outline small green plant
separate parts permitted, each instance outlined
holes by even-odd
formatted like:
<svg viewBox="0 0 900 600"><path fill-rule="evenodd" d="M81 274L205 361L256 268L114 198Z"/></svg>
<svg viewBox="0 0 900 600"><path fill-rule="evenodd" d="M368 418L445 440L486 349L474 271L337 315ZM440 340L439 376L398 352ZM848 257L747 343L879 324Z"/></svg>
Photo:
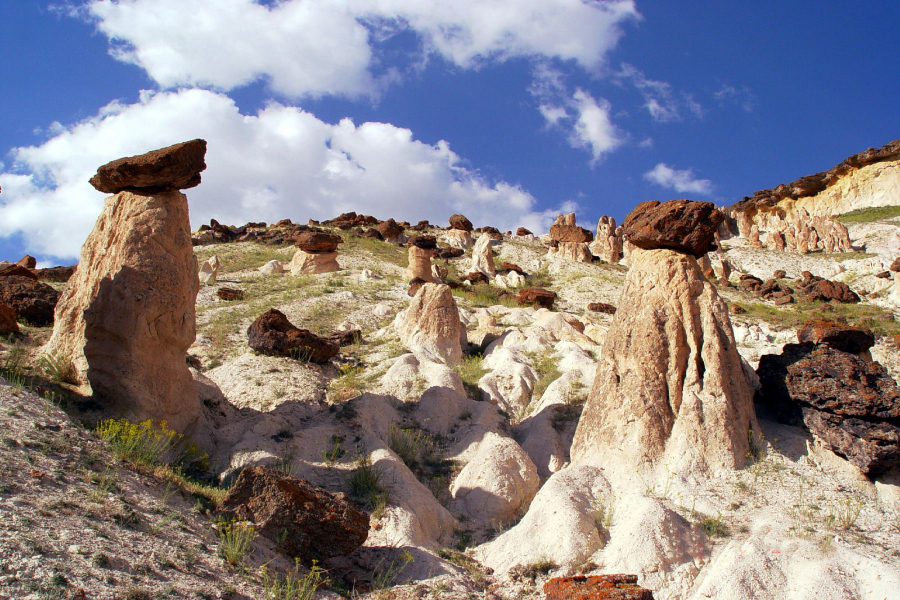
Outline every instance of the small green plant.
<svg viewBox="0 0 900 600"><path fill-rule="evenodd" d="M308 573L300 576L298 565L295 565L294 572L281 576L269 574L267 568L263 567L260 573L264 594L263 600L313 600L318 588L326 579L324 570L314 561L312 566Z"/></svg>
<svg viewBox="0 0 900 600"><path fill-rule="evenodd" d="M833 505L830 510L828 520L842 530L849 530L853 528L861 513L864 503L862 499L854 495L847 495Z"/></svg>
<svg viewBox="0 0 900 600"><path fill-rule="evenodd" d="M481 392L478 386L479 382L483 376L489 372L483 365L483 356L479 354L466 355L462 362L455 367L455 371L459 374L468 397L472 400L481 400Z"/></svg>
<svg viewBox="0 0 900 600"><path fill-rule="evenodd" d="M72 361L65 358L50 354L39 357L39 364L44 374L52 381L56 383L79 384L78 379L77 372Z"/></svg>
<svg viewBox="0 0 900 600"><path fill-rule="evenodd" d="M326 443L326 446L322 453L323 459L326 464L330 466L333 465L346 455L346 451L341 446L344 440L342 436L335 434L333 434Z"/></svg>
<svg viewBox="0 0 900 600"><path fill-rule="evenodd" d="M546 354L541 355L532 353L529 356L532 366L538 377L532 389L532 393L531 397L532 401L538 401L552 382L559 378L562 374L558 367L557 360L552 355Z"/></svg>
<svg viewBox="0 0 900 600"><path fill-rule="evenodd" d="M616 502L614 498L608 501L604 498L600 497L595 499L593 503L594 519L598 529L603 529L608 531L612 524L614 518L616 506Z"/></svg>
<svg viewBox="0 0 900 600"><path fill-rule="evenodd" d="M116 475L114 470L108 466L103 473L99 473L95 474L96 489L91 492L91 500L97 503L101 503L107 496L111 492L117 490Z"/></svg>
<svg viewBox="0 0 900 600"><path fill-rule="evenodd" d="M719 514L715 517L711 517L703 515L699 515L700 517L696 523L709 537L718 538L728 537L730 534L730 529L723 519L721 514Z"/></svg>
<svg viewBox="0 0 900 600"><path fill-rule="evenodd" d="M139 423L132 423L124 419L108 419L100 422L95 432L109 444L117 457L134 465L153 467L163 463L164 458L172 451L180 439L181 435L167 428L167 422L162 422L157 426L150 420Z"/></svg>
<svg viewBox="0 0 900 600"><path fill-rule="evenodd" d="M251 523L244 521L231 521L220 523L218 527L220 538L219 555L226 560L229 565L235 566L242 563L252 544L257 534L255 527Z"/></svg>
<svg viewBox="0 0 900 600"><path fill-rule="evenodd" d="M398 577L402 572L410 563L414 562L414 558L408 550L403 550L398 558L392 560L385 565L386 557L381 559L377 564L373 572L372 589L376 591L386 589L392 586Z"/></svg>
<svg viewBox="0 0 900 600"><path fill-rule="evenodd" d="M423 431L409 428L400 428L393 424L390 425L389 438L388 442L389 446L411 470L416 470L419 466L421 458L431 452L432 441L429 435Z"/></svg>
<svg viewBox="0 0 900 600"><path fill-rule="evenodd" d="M350 477L349 482L351 495L359 501L367 504L374 512L379 514L383 511L390 499L390 494L382 482L383 472L378 466L372 464L370 459L366 453L360 453L357 459L357 465Z"/></svg>

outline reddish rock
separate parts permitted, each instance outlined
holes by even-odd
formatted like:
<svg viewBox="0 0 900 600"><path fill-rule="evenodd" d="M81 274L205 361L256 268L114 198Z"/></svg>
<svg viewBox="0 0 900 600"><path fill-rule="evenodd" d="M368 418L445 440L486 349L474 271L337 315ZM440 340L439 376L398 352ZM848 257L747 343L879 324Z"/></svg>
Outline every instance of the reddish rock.
<svg viewBox="0 0 900 600"><path fill-rule="evenodd" d="M411 280L407 293L409 297L414 297L419 290L426 282L422 279L418 277Z"/></svg>
<svg viewBox="0 0 900 600"><path fill-rule="evenodd" d="M762 280L752 275L748 274L742 274L739 279L739 286L748 291L758 291L763 285Z"/></svg>
<svg viewBox="0 0 900 600"><path fill-rule="evenodd" d="M455 229L472 232L473 226L471 222L464 215L458 214L453 214L449 220L451 229Z"/></svg>
<svg viewBox="0 0 900 600"><path fill-rule="evenodd" d="M359 232L359 237L367 238L376 239L380 241L384 241L383 235L375 228L370 228Z"/></svg>
<svg viewBox="0 0 900 600"><path fill-rule="evenodd" d="M595 302L593 303L589 303L587 307L589 311L602 313L607 314L615 314L616 310L616 307L610 304L599 302Z"/></svg>
<svg viewBox="0 0 900 600"><path fill-rule="evenodd" d="M527 273L523 269L517 265L513 263L503 262L501 264L500 271L505 272L503 273L515 272L524 277L527 277Z"/></svg>
<svg viewBox="0 0 900 600"><path fill-rule="evenodd" d="M222 503L220 511L225 518L253 522L259 534L274 542L287 555L299 559L306 564L348 554L363 544L367 538L369 527L369 515L355 507L341 494L333 494L302 479L291 477L275 469L260 466L244 468Z"/></svg>
<svg viewBox="0 0 900 600"><path fill-rule="evenodd" d="M224 287L218 289L216 293L220 299L228 301L232 301L243 300L245 295L243 291L238 289L228 288Z"/></svg>
<svg viewBox="0 0 900 600"><path fill-rule="evenodd" d="M59 298L59 292L48 285L31 278L14 275L6 277L0 277L0 303L8 304L14 309L19 317L37 326L47 326L53 324L55 308Z"/></svg>
<svg viewBox="0 0 900 600"><path fill-rule="evenodd" d="M558 242L587 243L593 241L593 235L590 231L575 224L575 216L573 212L569 214L558 215L555 222L550 229L550 238Z"/></svg>
<svg viewBox="0 0 900 600"><path fill-rule="evenodd" d="M340 236L321 232L302 232L296 236L294 245L308 253L317 254L336 252L338 244L342 243L342 239Z"/></svg>
<svg viewBox="0 0 900 600"><path fill-rule="evenodd" d="M204 160L207 146L206 140L197 139L153 151L140 155L118 159L100 167L90 181L91 185L99 191L112 194L125 190L187 189L199 185L201 181L200 173L207 167Z"/></svg>
<svg viewBox="0 0 900 600"><path fill-rule="evenodd" d="M25 256L16 263L17 264L31 270L35 269L37 262L35 258L31 256L26 254Z"/></svg>
<svg viewBox="0 0 900 600"><path fill-rule="evenodd" d="M539 288L527 288L519 291L517 299L518 304L525 305L537 304L541 307L551 309L557 296L555 292Z"/></svg>
<svg viewBox="0 0 900 600"><path fill-rule="evenodd" d="M778 279L782 279L786 278L786 272L783 270L775 270L773 274L773 278L777 280Z"/></svg>
<svg viewBox="0 0 900 600"><path fill-rule="evenodd" d="M533 233L529 230L523 227L518 227L516 231L516 236L520 236L533 235Z"/></svg>
<svg viewBox="0 0 900 600"><path fill-rule="evenodd" d="M792 295L786 294L787 295L778 296L774 298L774 303L776 306L780 306L788 304L793 303L794 300Z"/></svg>
<svg viewBox="0 0 900 600"><path fill-rule="evenodd" d="M543 589L546 600L653 600L652 592L637 585L637 575L601 575L599 576L579 576L554 578L545 583Z"/></svg>
<svg viewBox="0 0 900 600"><path fill-rule="evenodd" d="M895 346L895 347L900 348L900 334L896 334L892 339Z"/></svg>
<svg viewBox="0 0 900 600"><path fill-rule="evenodd" d="M891 277L890 271L884 271L875 275L875 277L885 279L890 279Z"/></svg>
<svg viewBox="0 0 900 600"><path fill-rule="evenodd" d="M465 251L461 248L449 247L439 249L436 255L437 258L448 259L457 258L464 255Z"/></svg>
<svg viewBox="0 0 900 600"><path fill-rule="evenodd" d="M273 227L278 228L288 227L293 225L292 220L290 219L282 219L275 223Z"/></svg>
<svg viewBox="0 0 900 600"><path fill-rule="evenodd" d="M475 232L487 234L492 239L498 240L502 240L503 237L500 231L496 227L490 226L485 226L474 229Z"/></svg>
<svg viewBox="0 0 900 600"><path fill-rule="evenodd" d="M407 246L415 246L424 250L433 250L437 249L437 244L435 236L417 235L408 240Z"/></svg>
<svg viewBox="0 0 900 600"><path fill-rule="evenodd" d="M291 324L284 314L275 309L270 309L254 321L248 328L248 343L251 348L263 354L289 357L324 364L339 353L339 344L318 336L307 330L298 328Z"/></svg>
<svg viewBox="0 0 900 600"><path fill-rule="evenodd" d="M807 301L822 301L826 302L835 301L843 303L858 303L860 298L848 285L842 282L831 281L818 277L811 277L809 282L800 289L800 293L804 295Z"/></svg>
<svg viewBox="0 0 900 600"><path fill-rule="evenodd" d="M687 253L699 257L716 248L714 241L716 230L724 219L724 215L711 202L698 202L687 200L674 200L665 202L651 201L640 203L626 218L623 224L625 239L634 245L644 249L652 249L667 248Z"/></svg>
<svg viewBox="0 0 900 600"><path fill-rule="evenodd" d="M0 335L7 335L19 332L19 327L17 321L17 315L15 309L8 304L0 303Z"/></svg>
<svg viewBox="0 0 900 600"><path fill-rule="evenodd" d="M472 272L458 278L462 281L468 281L474 285L477 284L486 284L490 282L490 279L484 273L478 272Z"/></svg>
<svg viewBox="0 0 900 600"><path fill-rule="evenodd" d="M895 272L900 272L900 257L899 257L895 259L894 259L889 268L890 271Z"/></svg>
<svg viewBox="0 0 900 600"><path fill-rule="evenodd" d="M761 358L757 371L761 384L756 400L767 406L779 422L806 427L833 451L846 458L864 473L875 476L900 464L900 389L881 364L830 347L806 344L787 344L780 355L768 354Z"/></svg>
<svg viewBox="0 0 900 600"><path fill-rule="evenodd" d="M3 266L0 266L0 277L7 277L12 276L25 277L36 280L38 279L37 275L30 269L15 263L8 263Z"/></svg>
<svg viewBox="0 0 900 600"><path fill-rule="evenodd" d="M70 279L76 270L76 265L71 266L60 266L38 269L35 272L39 280L43 280L57 282L65 282Z"/></svg>
<svg viewBox="0 0 900 600"><path fill-rule="evenodd" d="M355 328L354 330L340 331L335 332L328 336L328 339L342 347L351 345L362 341L362 335L361 330Z"/></svg>
<svg viewBox="0 0 900 600"><path fill-rule="evenodd" d="M744 314L748 311L739 305L735 304L731 304L730 306L729 304L729 310L731 314Z"/></svg>
<svg viewBox="0 0 900 600"><path fill-rule="evenodd" d="M809 343L826 346L841 351L857 354L867 351L875 344L875 337L873 332L866 328L853 326L835 320L823 319L815 319L804 322L802 326L797 332L798 342L803 343Z"/></svg>
<svg viewBox="0 0 900 600"><path fill-rule="evenodd" d="M348 230L354 227L377 225L380 221L373 216L359 215L353 211L339 215L339 216L332 219L324 221L325 226L326 225L344 230ZM315 224L311 219L309 224Z"/></svg>
<svg viewBox="0 0 900 600"><path fill-rule="evenodd" d="M385 240L392 240L403 234L403 229L394 219L390 218L377 226L377 230Z"/></svg>
<svg viewBox="0 0 900 600"><path fill-rule="evenodd" d="M428 220L420 220L416 225L412 225L408 227L410 230L419 231L423 231L431 226Z"/></svg>

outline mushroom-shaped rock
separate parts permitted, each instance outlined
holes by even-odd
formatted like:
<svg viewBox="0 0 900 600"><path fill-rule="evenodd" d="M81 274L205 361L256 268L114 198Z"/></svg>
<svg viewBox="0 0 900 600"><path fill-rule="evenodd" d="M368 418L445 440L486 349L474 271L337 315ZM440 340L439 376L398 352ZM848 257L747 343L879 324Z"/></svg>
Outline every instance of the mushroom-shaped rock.
<svg viewBox="0 0 900 600"><path fill-rule="evenodd" d="M473 230L473 226L470 220L463 215L459 214L453 214L449 220L451 229L460 230L470 232Z"/></svg>
<svg viewBox="0 0 900 600"><path fill-rule="evenodd" d="M726 305L701 272L695 257L670 250L634 250L617 311L607 334L594 384L580 420L572 448L572 464L595 464L632 481L635 470L665 464L674 473L696 478L710 471L740 467L749 451L748 431L758 431L753 404L753 392L738 353Z"/></svg>
<svg viewBox="0 0 900 600"><path fill-rule="evenodd" d="M325 363L338 354L340 348L338 344L330 340L322 338L307 330L298 328L291 323L284 314L275 309L271 309L260 316L248 327L248 344L254 350L263 354L289 357L319 363Z"/></svg>
<svg viewBox="0 0 900 600"><path fill-rule="evenodd" d="M200 407L185 356L195 337L195 304L199 286L196 261L192 249L186 197L175 189L149 195L123 191L108 198L94 228L82 247L79 266L65 288L56 308L54 331L44 353L72 363L82 384L89 385L95 398L137 418L166 421L176 430L183 431L199 417Z"/></svg>
<svg viewBox="0 0 900 600"><path fill-rule="evenodd" d="M201 183L200 173L205 169L206 140L196 139L139 155L118 159L100 167L97 172L90 180L91 185L101 192L114 194L126 190L134 190L147 189L148 193L168 189L185 189L195 187Z"/></svg>
<svg viewBox="0 0 900 600"><path fill-rule="evenodd" d="M640 203L626 218L623 225L625 238L633 245L647 250L658 249L670 249L688 253L699 257L715 248L714 239L717 228L724 219L724 215L711 202L699 202L687 200L673 200L665 202L651 201Z"/></svg>
<svg viewBox="0 0 900 600"><path fill-rule="evenodd" d="M492 280L496 274L491 239L487 234L482 234L479 238L474 247L472 253L472 260L470 272L475 273L481 273Z"/></svg>
<svg viewBox="0 0 900 600"><path fill-rule="evenodd" d="M412 238L408 241L408 265L406 273L407 280L411 281L417 278L426 282L430 282L434 281L431 266L431 259L435 255L437 246L434 236L425 236L419 235Z"/></svg>
<svg viewBox="0 0 900 600"><path fill-rule="evenodd" d="M449 286L443 284L425 283L416 293L408 309L397 315L394 324L404 344L415 354L436 362L451 364L458 364L462 359L462 347L466 339L466 331L460 320L458 308Z"/></svg>
<svg viewBox="0 0 900 600"><path fill-rule="evenodd" d="M220 513L228 518L252 522L260 534L273 542L287 555L299 559L306 564L348 554L363 544L368 536L369 516L346 500L343 494L333 494L302 479L291 477L271 468L261 466L244 468L222 502Z"/></svg>

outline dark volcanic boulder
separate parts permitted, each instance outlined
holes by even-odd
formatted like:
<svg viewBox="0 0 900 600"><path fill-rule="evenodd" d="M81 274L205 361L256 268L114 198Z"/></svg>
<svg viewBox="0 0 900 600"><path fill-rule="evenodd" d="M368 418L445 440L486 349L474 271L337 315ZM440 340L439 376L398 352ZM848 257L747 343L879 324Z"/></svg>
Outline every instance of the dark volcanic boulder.
<svg viewBox="0 0 900 600"><path fill-rule="evenodd" d="M866 328L852 326L841 322L825 319L815 319L804 322L797 335L800 343L809 343L827 346L837 350L857 354L864 352L871 348L875 342L874 334Z"/></svg>
<svg viewBox="0 0 900 600"><path fill-rule="evenodd" d="M589 311L602 313L607 314L615 314L616 310L615 306L606 303L598 302L593 303L589 303L587 307Z"/></svg>
<svg viewBox="0 0 900 600"><path fill-rule="evenodd" d="M449 247L441 248L437 251L436 258L447 259L457 258L464 255L465 251L461 248Z"/></svg>
<svg viewBox="0 0 900 600"><path fill-rule="evenodd" d="M831 281L818 277L813 277L800 289L800 293L805 296L807 301L822 301L826 302L835 301L843 303L858 303L860 300L859 296L846 284L842 282Z"/></svg>
<svg viewBox="0 0 900 600"><path fill-rule="evenodd" d="M518 304L525 305L537 304L541 307L551 309L557 296L555 292L539 288L528 288L520 290L517 299Z"/></svg>
<svg viewBox="0 0 900 600"><path fill-rule="evenodd" d="M653 600L652 592L637 585L637 575L620 575L611 575L560 577L552 579L545 583L543 589L546 600Z"/></svg>
<svg viewBox="0 0 900 600"><path fill-rule="evenodd" d="M20 317L37 326L47 326L53 324L55 308L59 298L59 292L48 285L31 278L14 275L7 277L0 277L0 302L10 305Z"/></svg>
<svg viewBox="0 0 900 600"><path fill-rule="evenodd" d="M219 298L223 300L230 301L236 301L244 299L244 293L242 290L224 287L218 289L216 293Z"/></svg>
<svg viewBox="0 0 900 600"><path fill-rule="evenodd" d="M779 421L794 425L804 425L836 453L846 458L865 474L876 475L900 464L900 388L879 363L862 359L855 355L828 347L806 344L786 344L781 355L766 355L761 358L757 371L761 385L756 400L768 407Z"/></svg>
<svg viewBox="0 0 900 600"><path fill-rule="evenodd" d="M402 234L404 230L392 217L377 226L377 230L382 236L384 240L393 240Z"/></svg>
<svg viewBox="0 0 900 600"><path fill-rule="evenodd" d="M254 321L248 328L248 343L251 348L263 354L289 357L324 364L339 353L339 345L332 341L318 336L307 330L298 328L291 324L284 314L275 309L270 309Z"/></svg>
<svg viewBox="0 0 900 600"><path fill-rule="evenodd" d="M320 232L306 231L296 235L294 245L298 247L305 252L316 254L335 252L338 246L342 241L341 236Z"/></svg>
<svg viewBox="0 0 900 600"><path fill-rule="evenodd" d="M362 335L361 330L355 328L354 330L340 331L334 332L326 338L342 347L354 344L362 341Z"/></svg>
<svg viewBox="0 0 900 600"><path fill-rule="evenodd" d="M651 201L640 203L626 218L623 224L624 237L634 245L644 249L669 248L699 257L716 248L714 241L716 230L725 217L712 203L683 200L672 200L667 202Z"/></svg>
<svg viewBox="0 0 900 600"><path fill-rule="evenodd" d="M367 538L369 527L369 516L346 500L343 494L333 494L302 479L290 477L278 470L262 466L244 468L222 503L220 511L225 518L251 521L259 533L277 544L280 550L306 564L348 554L363 544Z"/></svg>
<svg viewBox="0 0 900 600"><path fill-rule="evenodd" d="M15 263L6 263L2 266L0 266L0 277L16 276L34 279L38 279L37 275L30 269Z"/></svg>
<svg viewBox="0 0 900 600"><path fill-rule="evenodd" d="M39 280L43 280L57 282L65 282L69 280L76 270L76 265L71 266L60 266L38 269L35 272Z"/></svg>
<svg viewBox="0 0 900 600"><path fill-rule="evenodd" d="M139 155L118 159L100 167L97 172L90 180L91 185L99 191L106 193L115 193L125 190L156 189L185 189L197 186L201 181L200 173L206 168L205 159L207 144L205 140L196 139Z"/></svg>
<svg viewBox="0 0 900 600"><path fill-rule="evenodd" d="M473 226L471 222L463 215L459 214L455 214L450 217L449 221L451 229L455 229L472 232Z"/></svg>
<svg viewBox="0 0 900 600"><path fill-rule="evenodd" d="M15 309L8 304L0 303L0 335L6 335L19 332L19 327L17 321L17 315Z"/></svg>
<svg viewBox="0 0 900 600"><path fill-rule="evenodd" d="M408 240L407 246L415 246L424 250L433 250L437 249L437 244L435 236L423 235L417 235Z"/></svg>

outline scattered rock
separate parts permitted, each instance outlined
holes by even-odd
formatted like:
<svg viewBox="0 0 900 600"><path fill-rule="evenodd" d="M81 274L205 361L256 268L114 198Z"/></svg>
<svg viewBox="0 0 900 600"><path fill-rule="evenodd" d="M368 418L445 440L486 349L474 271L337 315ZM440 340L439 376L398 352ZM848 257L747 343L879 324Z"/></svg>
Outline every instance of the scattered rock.
<svg viewBox="0 0 900 600"><path fill-rule="evenodd" d="M900 272L900 257L898 257L893 260L889 268L890 271L895 272Z"/></svg>
<svg viewBox="0 0 900 600"><path fill-rule="evenodd" d="M471 222L463 215L459 214L455 214L450 217L449 221L451 228L454 229L470 232L473 230L473 226Z"/></svg>
<svg viewBox="0 0 900 600"><path fill-rule="evenodd" d="M525 236L534 235L531 231L526 228L522 227L518 227L515 234L517 236Z"/></svg>
<svg viewBox="0 0 900 600"><path fill-rule="evenodd" d="M57 306L55 327L44 353L72 363L80 383L89 385L95 398L137 418L167 421L173 429L184 432L200 415L200 406L185 356L195 337L195 306L199 285L196 262L191 243L187 198L179 192L172 189L151 195L121 192L106 199L104 208L82 248L78 269L65 288Z"/></svg>
<svg viewBox="0 0 900 600"><path fill-rule="evenodd" d="M259 268L258 271L265 274L280 274L285 272L284 264L278 260L271 260Z"/></svg>
<svg viewBox="0 0 900 600"><path fill-rule="evenodd" d="M804 322L797 334L799 343L810 343L829 347L838 350L855 354L860 354L869 350L875 343L875 336L869 329L853 326L833 320L823 319L815 319Z"/></svg>
<svg viewBox="0 0 900 600"><path fill-rule="evenodd" d="M724 215L711 202L698 202L687 200L672 200L667 202L651 201L641 203L627 216L623 225L625 238L633 245L648 250L665 248L688 253L698 257L715 249L714 239L717 228L724 219Z"/></svg>
<svg viewBox="0 0 900 600"><path fill-rule="evenodd" d="M73 265L74 266L60 266L38 269L35 272L39 280L43 280L55 282L67 282L75 272L77 266Z"/></svg>
<svg viewBox="0 0 900 600"><path fill-rule="evenodd" d="M637 575L600 575L598 576L578 576L553 578L546 582L543 588L546 600L653 600L653 595L651 591L637 585Z"/></svg>
<svg viewBox="0 0 900 600"><path fill-rule="evenodd" d="M358 235L363 238L375 239L380 241L384 241L384 236L375 228L370 228L361 231Z"/></svg>
<svg viewBox="0 0 900 600"><path fill-rule="evenodd" d="M807 301L822 301L827 302L834 301L844 303L858 303L860 298L848 285L842 282L832 281L819 277L811 277L807 283L799 289L799 292L804 295Z"/></svg>
<svg viewBox="0 0 900 600"><path fill-rule="evenodd" d="M527 288L520 291L517 298L518 305L531 305L536 304L543 308L552 309L554 303L557 297L556 293L551 291L539 288Z"/></svg>
<svg viewBox="0 0 900 600"><path fill-rule="evenodd" d="M377 230L381 235L384 240L392 243L398 241L404 230L392 217L377 226Z"/></svg>
<svg viewBox="0 0 900 600"><path fill-rule="evenodd" d="M595 302L593 303L589 303L587 307L589 311L602 313L607 314L615 314L616 310L616 307L610 304L599 302Z"/></svg>
<svg viewBox="0 0 900 600"><path fill-rule="evenodd" d="M436 256L442 259L448 259L457 258L464 255L465 251L461 248L451 247L445 247L438 250Z"/></svg>
<svg viewBox="0 0 900 600"><path fill-rule="evenodd" d="M341 347L348 346L362 341L362 332L358 329L354 329L352 330L340 331L330 334L327 339L336 343Z"/></svg>
<svg viewBox="0 0 900 600"><path fill-rule="evenodd" d="M785 279L786 277L786 272L783 270L775 270L773 274L773 278L777 280L780 279Z"/></svg>
<svg viewBox="0 0 900 600"><path fill-rule="evenodd" d="M216 293L219 298L226 301L236 301L243 300L245 296L244 292L242 290L224 287L218 289Z"/></svg>
<svg viewBox="0 0 900 600"><path fill-rule="evenodd" d="M0 335L7 335L17 333L20 331L17 321L17 315L15 309L7 303L0 303Z"/></svg>
<svg viewBox="0 0 900 600"><path fill-rule="evenodd" d="M204 161L207 145L201 138L152 151L141 155L118 159L100 167L90 181L91 185L99 191L112 194L127 190L148 189L149 193L170 189L185 189L195 187L201 183L200 173L207 167Z"/></svg>
<svg viewBox="0 0 900 600"><path fill-rule="evenodd" d="M277 470L263 466L244 468L222 503L220 511L226 518L253 522L259 534L276 543L280 550L306 564L348 554L363 544L367 538L369 529L369 516L349 502L343 494L333 494L302 479L291 477Z"/></svg>
<svg viewBox="0 0 900 600"><path fill-rule="evenodd" d="M283 356L324 364L339 353L339 345L332 341L318 336L307 330L298 328L291 323L284 314L275 309L271 309L254 320L247 330L249 346L255 351L268 355Z"/></svg>
<svg viewBox="0 0 900 600"><path fill-rule="evenodd" d="M460 277L460 281L467 281L474 285L477 284L486 284L490 282L490 280L484 273L480 272L472 272L467 274Z"/></svg>
<svg viewBox="0 0 900 600"><path fill-rule="evenodd" d="M310 253L299 248L295 253L289 265L290 272L294 275L303 274L318 274L340 271L340 266L337 260L338 252L324 252Z"/></svg>
<svg viewBox="0 0 900 600"><path fill-rule="evenodd" d="M60 294L50 286L40 282L33 278L16 275L5 277L0 277L0 303L6 304L12 307L19 317L37 326L45 326L52 325L54 321L54 313Z"/></svg>
<svg viewBox="0 0 900 600"><path fill-rule="evenodd" d="M891 272L889 271L882 271L884 272L880 272L875 275L876 278L886 279L890 279L891 277Z"/></svg>

